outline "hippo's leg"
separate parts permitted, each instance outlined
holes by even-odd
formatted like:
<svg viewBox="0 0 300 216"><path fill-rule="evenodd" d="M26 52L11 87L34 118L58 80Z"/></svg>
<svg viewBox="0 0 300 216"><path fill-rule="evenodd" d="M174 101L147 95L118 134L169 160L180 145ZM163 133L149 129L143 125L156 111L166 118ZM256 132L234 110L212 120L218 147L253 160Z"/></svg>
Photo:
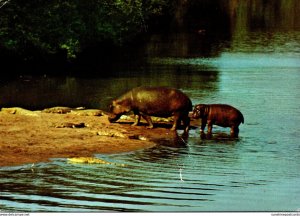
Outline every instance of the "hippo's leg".
<svg viewBox="0 0 300 216"><path fill-rule="evenodd" d="M178 127L178 125L179 125L181 120L180 119L180 114L178 113L174 113L173 117L174 121L173 125L171 129L171 131L175 131Z"/></svg>
<svg viewBox="0 0 300 216"><path fill-rule="evenodd" d="M135 122L130 126L137 126L139 124L141 117L140 113L134 112L135 116Z"/></svg>
<svg viewBox="0 0 300 216"><path fill-rule="evenodd" d="M200 133L204 133L204 129L205 129L207 123L207 119L204 118L201 120L201 124Z"/></svg>
<svg viewBox="0 0 300 216"><path fill-rule="evenodd" d="M236 138L238 137L239 132L239 128L236 126L232 126L231 128L230 135L231 133L231 137Z"/></svg>
<svg viewBox="0 0 300 216"><path fill-rule="evenodd" d="M142 117L146 120L149 125L150 126L147 126L148 129L152 129L154 127L152 121L151 117L147 115L142 115Z"/></svg>
<svg viewBox="0 0 300 216"><path fill-rule="evenodd" d="M184 127L184 132L187 133L188 133L190 124L190 117L189 119L188 114L184 116L183 115L182 119Z"/></svg>
<svg viewBox="0 0 300 216"><path fill-rule="evenodd" d="M200 133L200 138L202 139L206 139L207 137L205 133L203 132ZM209 138L209 137L208 136L208 138Z"/></svg>
<svg viewBox="0 0 300 216"><path fill-rule="evenodd" d="M211 120L209 120L207 121L208 129L207 133L209 134L212 134L212 128L213 124L212 124Z"/></svg>

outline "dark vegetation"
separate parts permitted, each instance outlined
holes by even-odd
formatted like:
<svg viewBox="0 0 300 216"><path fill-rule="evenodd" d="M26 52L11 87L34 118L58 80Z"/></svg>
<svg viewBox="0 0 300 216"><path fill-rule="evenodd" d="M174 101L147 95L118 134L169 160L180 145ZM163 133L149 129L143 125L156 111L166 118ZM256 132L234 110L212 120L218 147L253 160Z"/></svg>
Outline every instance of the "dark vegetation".
<svg viewBox="0 0 300 216"><path fill-rule="evenodd" d="M152 34L166 34L182 32L187 32L193 34L205 34L208 38L221 37L229 40L234 31L238 28L257 28L265 26L256 26L254 21L258 20L262 23L272 23L277 25L285 14L281 13L293 9L295 14L299 9L299 1L289 0L276 1L268 0L263 1L257 0L247 1L205 0L89 0L0 0L0 54L1 68L6 68L12 74L28 73L33 74L61 74L76 73L80 74L89 72L100 73L102 68L110 68L114 63L110 60L113 58L122 62L133 62L136 57L145 55L142 48ZM239 17L243 12L247 16ZM289 22L299 23L293 20Z"/></svg>

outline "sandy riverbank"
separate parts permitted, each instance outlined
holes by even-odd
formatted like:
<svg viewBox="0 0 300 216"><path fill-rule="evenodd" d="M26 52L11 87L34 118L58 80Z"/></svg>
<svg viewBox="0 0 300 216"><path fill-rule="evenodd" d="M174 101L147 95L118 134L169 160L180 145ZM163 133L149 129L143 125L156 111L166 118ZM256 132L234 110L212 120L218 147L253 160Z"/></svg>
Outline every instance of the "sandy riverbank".
<svg viewBox="0 0 300 216"><path fill-rule="evenodd" d="M105 114L98 110L66 110L65 108L59 109L39 111L31 111L20 108L2 108L0 115L0 166L9 166L46 161L52 158L64 158L73 157L92 156L97 153L115 153L128 152L155 146L158 140L163 139L172 139L176 138L176 133L169 130L171 126L172 122L158 122L159 126L153 129L146 129L145 125L134 127L130 126L134 119L127 118L118 123L110 124Z"/></svg>

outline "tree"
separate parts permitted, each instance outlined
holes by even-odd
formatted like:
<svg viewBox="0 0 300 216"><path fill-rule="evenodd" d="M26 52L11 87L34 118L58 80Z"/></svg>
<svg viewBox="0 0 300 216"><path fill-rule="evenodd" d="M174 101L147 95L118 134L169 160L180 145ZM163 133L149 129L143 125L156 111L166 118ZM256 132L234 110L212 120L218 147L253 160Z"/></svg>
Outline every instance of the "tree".
<svg viewBox="0 0 300 216"><path fill-rule="evenodd" d="M50 1L38 0L12 0L10 1L1 1L0 22L0 42L3 48L15 51L23 55L27 55L33 51L38 53L51 54L59 52L61 50L65 50L69 59L75 58L77 53L86 47L102 41L110 41L115 45L121 46L128 41L133 39L137 35L145 30L145 23L143 13L142 2L139 0L95 0L91 1L77 0L72 1L54 0Z"/></svg>

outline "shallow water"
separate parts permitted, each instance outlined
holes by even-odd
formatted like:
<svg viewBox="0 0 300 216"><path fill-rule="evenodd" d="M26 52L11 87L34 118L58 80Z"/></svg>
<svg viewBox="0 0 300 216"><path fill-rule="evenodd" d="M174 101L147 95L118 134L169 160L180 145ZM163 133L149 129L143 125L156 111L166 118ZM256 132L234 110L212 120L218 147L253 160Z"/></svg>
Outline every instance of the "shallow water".
<svg viewBox="0 0 300 216"><path fill-rule="evenodd" d="M15 89L21 99L15 103L23 105L26 101L21 101L27 94L32 96L32 101L27 101L28 107L44 106L41 101L46 96L45 103L51 101L52 95L65 95L56 99L70 100L68 105L82 105L105 108L112 98L137 85L166 85L179 88L191 97L193 104L204 103L228 103L240 109L245 118L245 124L240 126L240 137L236 139L228 138L229 129L217 127L213 129L213 138L209 140L201 139L198 129L190 130L188 139L181 142L175 136L173 140L161 140L155 148L122 154L96 156L109 161L126 164L125 167L110 165L90 165L68 164L66 159L55 159L51 162L25 165L17 167L5 167L0 169L0 210L5 211L119 211L295 211L300 209L300 145L299 141L300 101L300 31L290 33L278 33L266 42L264 34L249 35L233 41L231 47L224 49L220 56L211 58L151 58L147 67L127 70L114 77L104 79L50 78L43 78L32 80L20 80L7 83L1 87L1 94L9 97L8 90ZM16 97L12 93L7 100L10 105ZM53 100L55 106L60 102Z"/></svg>

